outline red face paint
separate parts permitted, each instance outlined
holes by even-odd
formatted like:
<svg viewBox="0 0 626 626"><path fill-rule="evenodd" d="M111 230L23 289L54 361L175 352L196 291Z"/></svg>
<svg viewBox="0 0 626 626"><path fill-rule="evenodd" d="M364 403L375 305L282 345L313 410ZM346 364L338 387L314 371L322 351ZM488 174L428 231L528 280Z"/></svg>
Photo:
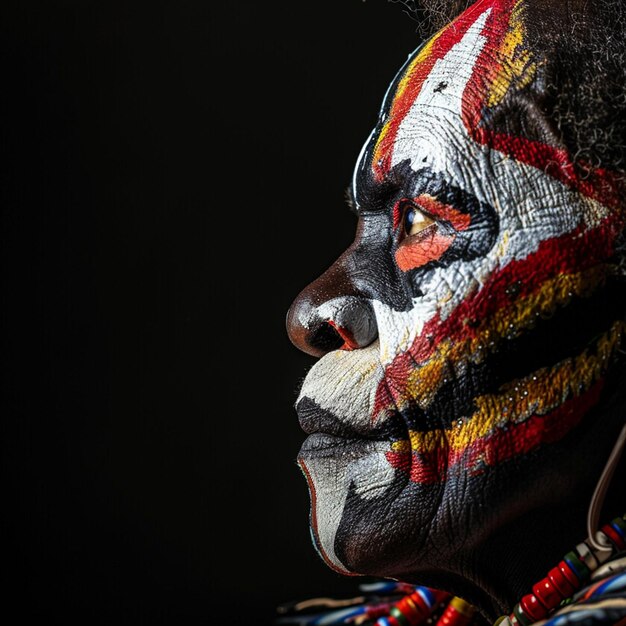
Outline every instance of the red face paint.
<svg viewBox="0 0 626 626"><path fill-rule="evenodd" d="M407 271L421 267L430 262L438 260L450 247L454 241L454 236L449 236L439 233L437 224L432 224L424 230L417 234L406 238L398 247L395 254L395 258L399 268L403 271Z"/></svg>

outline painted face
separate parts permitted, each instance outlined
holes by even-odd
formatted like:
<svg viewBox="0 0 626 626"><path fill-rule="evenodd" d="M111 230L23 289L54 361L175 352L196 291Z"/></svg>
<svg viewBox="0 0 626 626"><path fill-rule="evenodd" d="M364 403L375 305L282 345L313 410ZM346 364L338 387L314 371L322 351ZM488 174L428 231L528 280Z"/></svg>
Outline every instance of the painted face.
<svg viewBox="0 0 626 626"><path fill-rule="evenodd" d="M601 396L604 380L624 333L623 313L609 295L616 239L623 226L618 184L611 174L576 160L561 144L544 110L544 75L550 59L530 34L525 0L483 0L476 3L411 56L390 87L379 120L356 165L352 188L359 224L355 242L328 272L301 294L290 311L291 337L313 354L325 354L308 373L297 402L298 416L308 436L298 459L312 494L311 526L317 549L328 564L339 572L397 576L422 568L436 568L436 560L474 540L465 528L489 525L489 509L518 511L541 498L542 460L554 454Z"/></svg>

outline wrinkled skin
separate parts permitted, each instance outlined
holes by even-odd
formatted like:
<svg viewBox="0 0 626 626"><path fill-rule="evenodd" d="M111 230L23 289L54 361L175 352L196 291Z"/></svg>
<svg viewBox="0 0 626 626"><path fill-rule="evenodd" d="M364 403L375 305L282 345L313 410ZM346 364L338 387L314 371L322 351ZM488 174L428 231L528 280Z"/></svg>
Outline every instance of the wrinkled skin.
<svg viewBox="0 0 626 626"><path fill-rule="evenodd" d="M342 573L390 577L447 589L478 605L490 619L504 611L566 551L585 536L584 515L593 488L624 418L620 412L625 308L618 249L624 226L624 184L619 172L583 161L563 143L547 102L547 78L554 70L547 22L532 18L547 5L536 0L483 0L471 6L412 55L396 77L385 98L378 123L356 163L351 195L359 221L355 241L332 267L298 296L288 315L289 336L298 347L321 358L307 374L297 402L298 419L309 436L298 457L312 496L311 521L316 547L329 566Z"/></svg>

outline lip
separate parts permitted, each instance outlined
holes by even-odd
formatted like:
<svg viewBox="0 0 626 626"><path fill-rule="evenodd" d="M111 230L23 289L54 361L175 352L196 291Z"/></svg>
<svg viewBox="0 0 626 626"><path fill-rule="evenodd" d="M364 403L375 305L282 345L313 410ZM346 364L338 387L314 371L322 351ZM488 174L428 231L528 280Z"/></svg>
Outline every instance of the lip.
<svg viewBox="0 0 626 626"><path fill-rule="evenodd" d="M305 396L299 400L296 409L300 425L304 432L311 435L320 433L330 435L343 440L349 439L377 441L389 441L397 438L401 433L401 419L388 418L382 424L373 425L368 415L357 423L355 420L348 421L339 417L330 411L322 408L313 400Z"/></svg>
<svg viewBox="0 0 626 626"><path fill-rule="evenodd" d="M303 443L298 455L298 460L319 459L323 458L336 460L340 456L343 462L360 459L369 454L390 451L391 442L387 441L358 438L348 438L331 434L317 432L308 436Z"/></svg>
<svg viewBox="0 0 626 626"><path fill-rule="evenodd" d="M336 415L331 411L322 408L313 400L305 396L299 400L296 409L301 429L309 435L322 434L331 436L340 441L353 440L390 443L398 439L406 439L406 429L400 414L387 416L384 421L378 424L374 424L368 415L361 419L347 420Z"/></svg>

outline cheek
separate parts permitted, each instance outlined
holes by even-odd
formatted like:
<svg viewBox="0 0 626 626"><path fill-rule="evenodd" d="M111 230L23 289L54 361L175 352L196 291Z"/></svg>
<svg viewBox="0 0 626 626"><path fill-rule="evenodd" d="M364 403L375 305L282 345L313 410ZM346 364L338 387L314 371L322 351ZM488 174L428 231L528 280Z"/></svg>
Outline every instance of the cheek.
<svg viewBox="0 0 626 626"><path fill-rule="evenodd" d="M435 230L427 234L423 237L413 243L407 240L398 248L395 254L395 259L398 266L402 271L407 271L418 268L430 262L440 259L445 252L451 247L455 239L455 235L444 235Z"/></svg>

